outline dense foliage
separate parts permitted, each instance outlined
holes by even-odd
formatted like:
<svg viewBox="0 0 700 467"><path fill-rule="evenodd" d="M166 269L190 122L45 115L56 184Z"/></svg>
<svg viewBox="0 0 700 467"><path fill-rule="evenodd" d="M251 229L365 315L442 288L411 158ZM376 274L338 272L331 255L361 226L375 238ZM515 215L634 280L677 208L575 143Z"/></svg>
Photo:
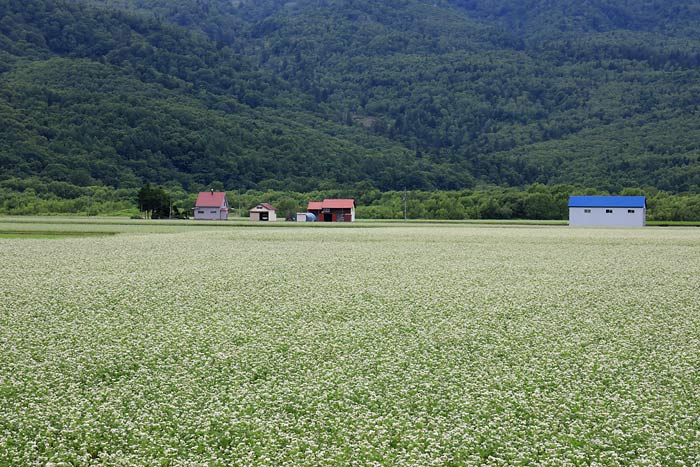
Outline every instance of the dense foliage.
<svg viewBox="0 0 700 467"><path fill-rule="evenodd" d="M700 192L700 34L697 30L700 10L689 0L601 2L488 0L394 0L206 1L124 0L113 2L94 0L0 0L0 182L35 178L47 184L60 182L67 192L101 184L112 189L135 189L148 182L193 192L213 185L232 190L287 190L348 189L360 184L379 190L460 190L482 185L574 184L616 193L627 187L650 187L672 193Z"/></svg>
<svg viewBox="0 0 700 467"><path fill-rule="evenodd" d="M188 218L187 212L181 212L177 205L173 203L172 196L162 187L154 187L149 184L145 184L139 191L137 196L138 200L139 211L148 219L159 219Z"/></svg>
<svg viewBox="0 0 700 467"><path fill-rule="evenodd" d="M282 190L266 190L228 191L227 197L230 204L232 217L248 217L250 208L261 202L268 202L276 207L279 219L293 219L296 213L305 211L309 201L331 198L354 198L357 204L357 217L361 219L426 219L495 219L568 220L568 199L570 195L605 195L609 193L579 186L534 184L524 189L496 187L447 191L429 191L415 190L382 192L366 183L346 189L318 190L304 193ZM75 187L65 182L51 182L47 184L36 178L0 182L0 213L18 215L40 214L111 215L153 217L157 218L184 217L191 216L197 193L189 193L173 183L168 187L145 186L138 189L113 189L103 186ZM646 190L624 189L622 195L645 195L647 199L647 219L653 221L700 221L700 194L675 194L650 188Z"/></svg>

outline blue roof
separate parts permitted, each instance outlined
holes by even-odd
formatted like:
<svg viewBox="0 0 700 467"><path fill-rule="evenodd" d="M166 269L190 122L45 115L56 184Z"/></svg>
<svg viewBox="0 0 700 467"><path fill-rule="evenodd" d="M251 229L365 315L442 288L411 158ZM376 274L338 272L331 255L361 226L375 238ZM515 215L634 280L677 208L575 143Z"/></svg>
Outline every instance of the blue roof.
<svg viewBox="0 0 700 467"><path fill-rule="evenodd" d="M645 196L571 196L569 200L568 207L599 207L622 208L646 208L646 200Z"/></svg>

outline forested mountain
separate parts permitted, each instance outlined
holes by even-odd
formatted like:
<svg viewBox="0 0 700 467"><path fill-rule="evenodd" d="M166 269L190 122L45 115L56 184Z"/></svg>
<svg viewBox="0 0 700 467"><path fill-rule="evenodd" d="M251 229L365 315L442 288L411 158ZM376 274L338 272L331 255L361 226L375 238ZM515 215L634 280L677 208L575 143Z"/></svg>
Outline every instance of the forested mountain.
<svg viewBox="0 0 700 467"><path fill-rule="evenodd" d="M69 196L77 187L93 185L132 189L146 182L179 186L190 192L212 184L229 189L284 189L300 191L337 187L396 189L459 189L482 185L573 184L616 192L625 187L652 187L673 192L700 192L700 7L693 0L435 0L299 0L292 2L277 0L0 0L0 189L21 190L34 183L51 183L56 196Z"/></svg>

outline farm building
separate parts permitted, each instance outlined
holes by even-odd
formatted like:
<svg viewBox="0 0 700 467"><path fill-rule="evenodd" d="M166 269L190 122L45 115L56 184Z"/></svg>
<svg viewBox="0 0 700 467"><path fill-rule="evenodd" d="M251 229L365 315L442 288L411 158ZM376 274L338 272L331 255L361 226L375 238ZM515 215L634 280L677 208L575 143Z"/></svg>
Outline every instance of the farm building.
<svg viewBox="0 0 700 467"><path fill-rule="evenodd" d="M268 221L272 222L276 221L276 208L267 203L261 203L250 209L250 221Z"/></svg>
<svg viewBox="0 0 700 467"><path fill-rule="evenodd" d="M229 204L228 203L225 192L216 192L212 190L209 192L199 192L194 209L194 219L215 220L224 220L228 219Z"/></svg>
<svg viewBox="0 0 700 467"><path fill-rule="evenodd" d="M644 226L646 219L646 198L642 196L571 196L569 200L569 226L604 226L637 227Z"/></svg>
<svg viewBox="0 0 700 467"><path fill-rule="evenodd" d="M355 219L355 203L354 199L326 199L322 201L315 201L309 202L307 209L308 212L315 215L319 222L353 222Z"/></svg>

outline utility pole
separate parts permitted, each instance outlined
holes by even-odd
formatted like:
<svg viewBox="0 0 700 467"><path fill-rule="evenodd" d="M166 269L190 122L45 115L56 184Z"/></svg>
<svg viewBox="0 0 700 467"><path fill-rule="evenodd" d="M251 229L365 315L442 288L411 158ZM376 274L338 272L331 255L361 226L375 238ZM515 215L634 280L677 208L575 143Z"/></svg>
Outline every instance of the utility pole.
<svg viewBox="0 0 700 467"><path fill-rule="evenodd" d="M87 215L89 218L91 209L92 201L92 188L89 188L88 191L88 198Z"/></svg>
<svg viewBox="0 0 700 467"><path fill-rule="evenodd" d="M404 187L403 200L404 222L405 221L407 220L407 194L406 187Z"/></svg>

